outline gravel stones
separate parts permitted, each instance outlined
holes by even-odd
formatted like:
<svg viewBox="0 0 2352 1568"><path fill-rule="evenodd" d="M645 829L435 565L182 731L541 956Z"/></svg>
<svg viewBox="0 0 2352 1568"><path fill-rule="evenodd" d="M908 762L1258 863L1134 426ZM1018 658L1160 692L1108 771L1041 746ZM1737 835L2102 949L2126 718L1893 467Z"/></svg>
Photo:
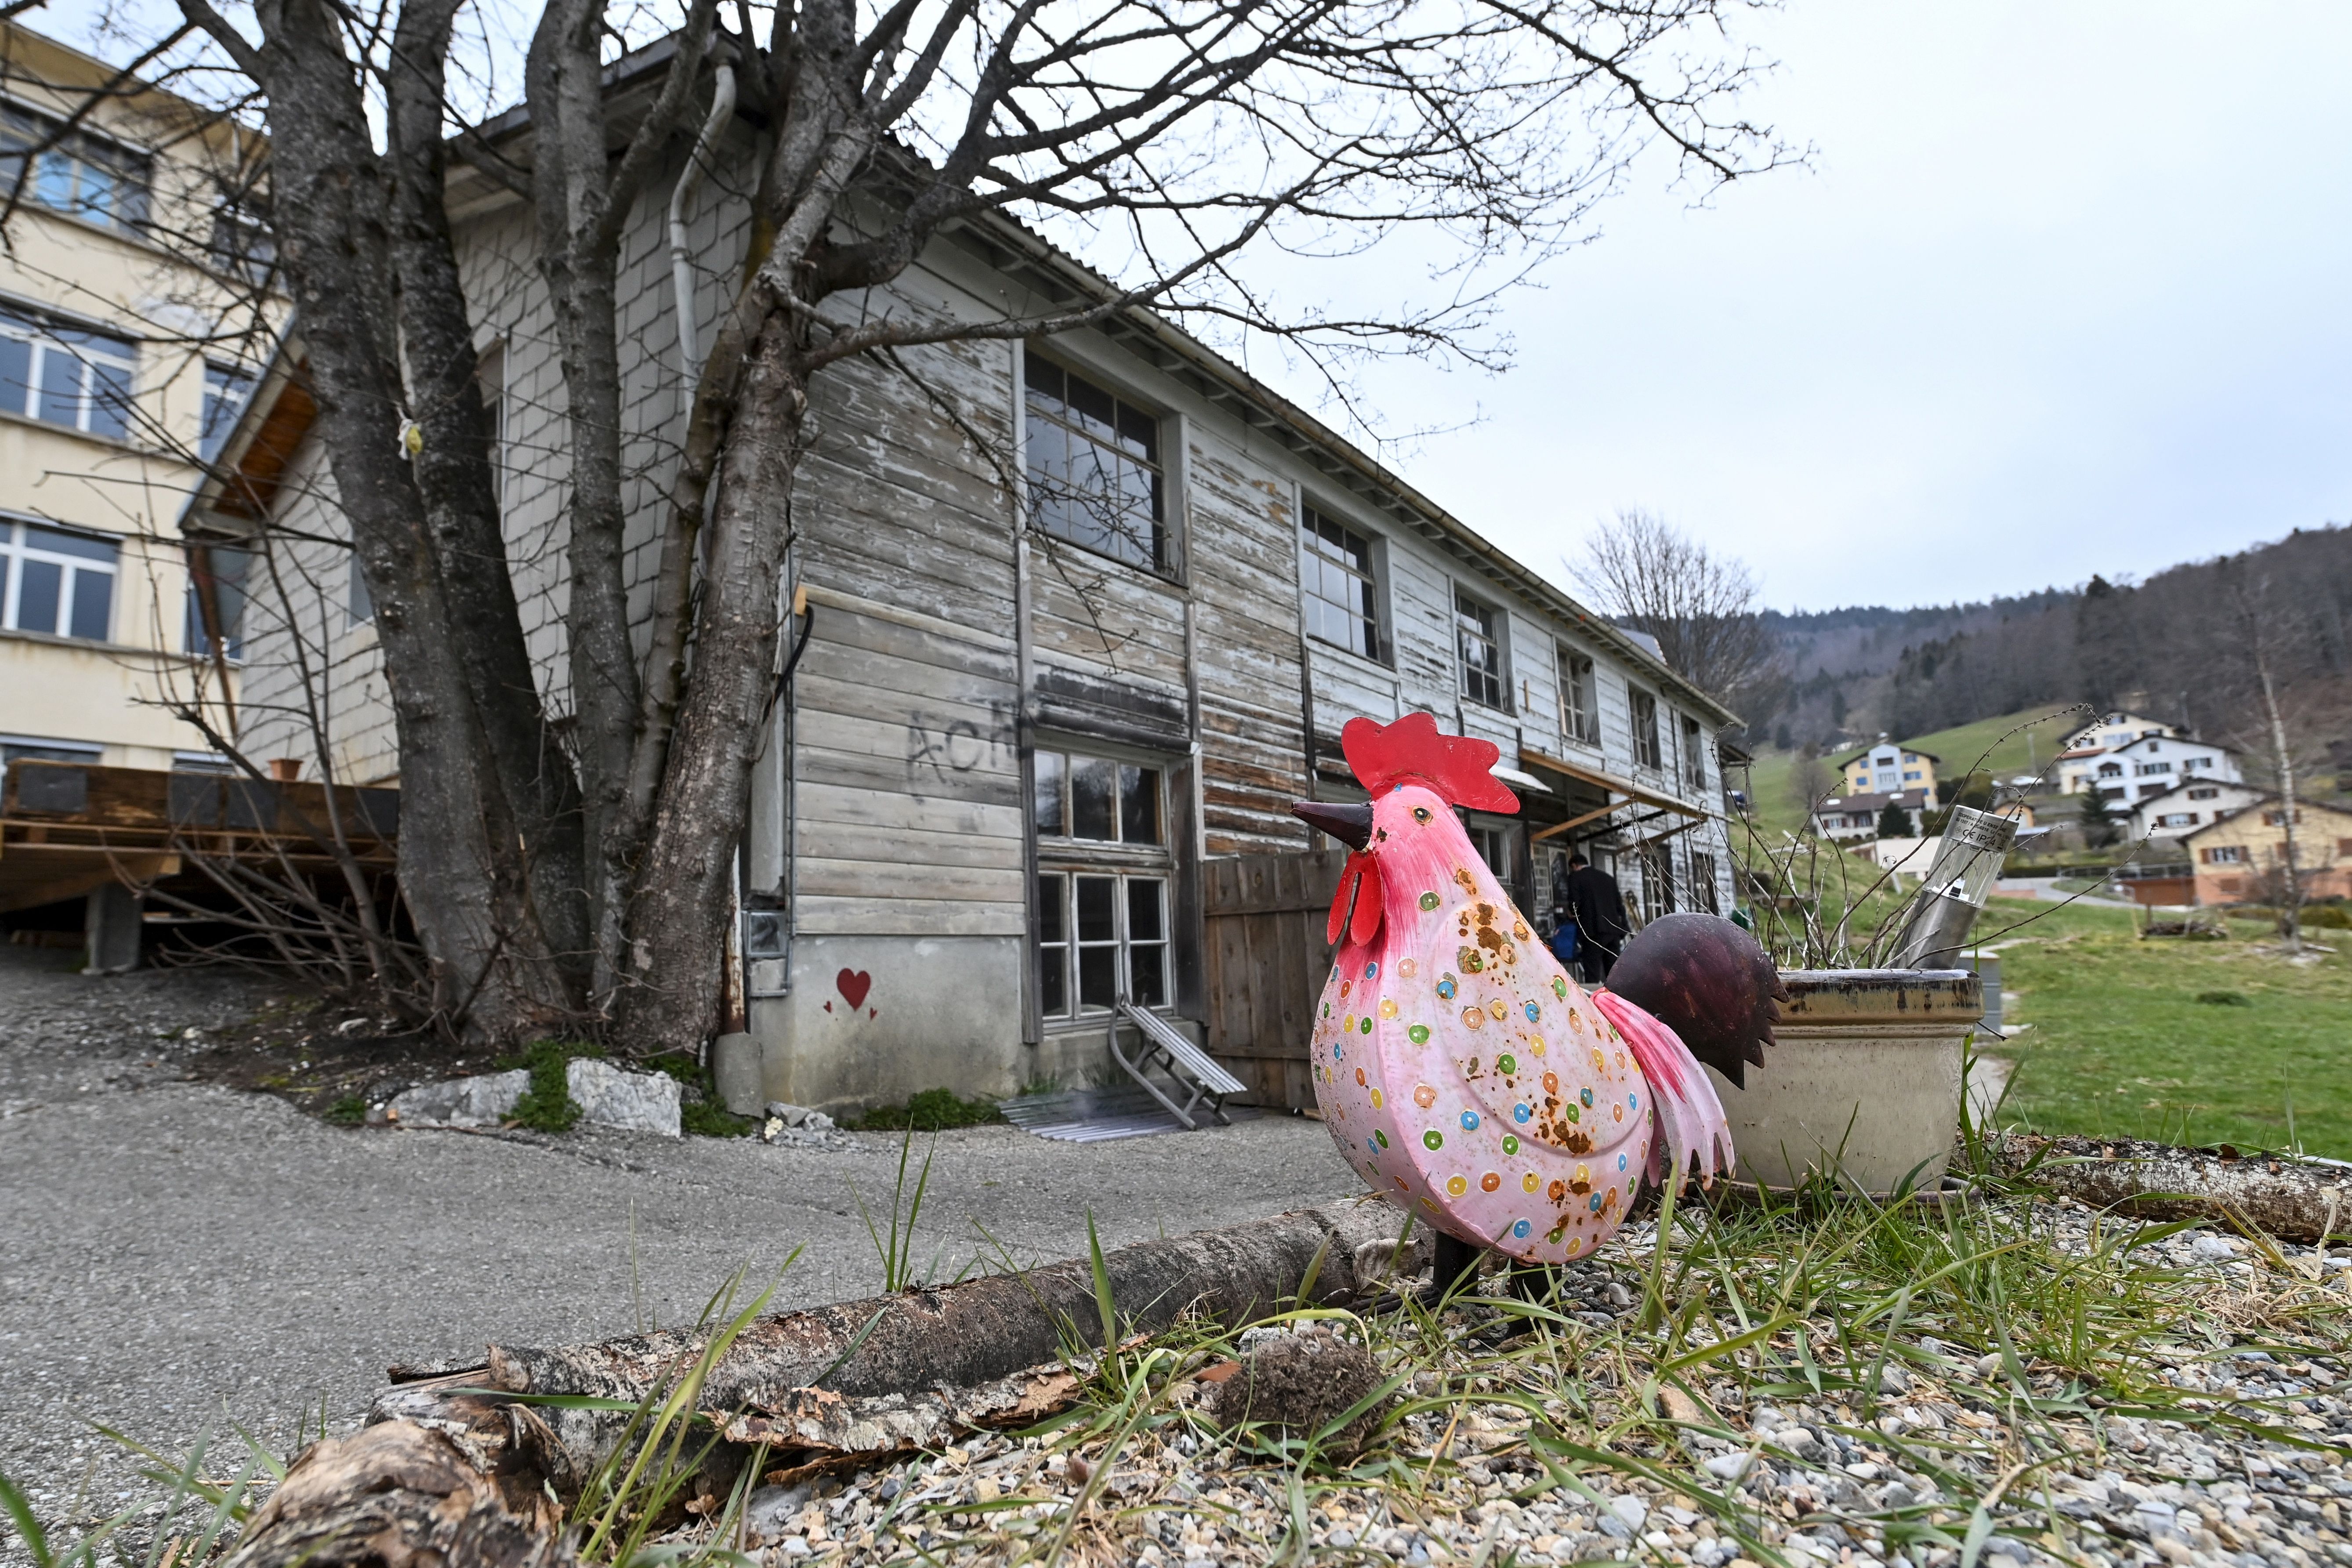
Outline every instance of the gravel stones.
<svg viewBox="0 0 2352 1568"><path fill-rule="evenodd" d="M760 1133L763 1141L772 1145L835 1152L856 1148L856 1140L849 1134L838 1131L833 1118L821 1111L782 1101L769 1101L765 1107L765 1120Z"/></svg>
<svg viewBox="0 0 2352 1568"><path fill-rule="evenodd" d="M1219 1424L1232 1428L1247 1421L1297 1438L1309 1438L1376 1391L1384 1378L1381 1366L1364 1349L1324 1330L1271 1335L1247 1352L1237 1370L1217 1386L1211 1412ZM1378 1426L1393 1397L1370 1406L1328 1440L1330 1450L1343 1455L1356 1452Z"/></svg>
<svg viewBox="0 0 2352 1568"><path fill-rule="evenodd" d="M681 1137L681 1093L679 1082L667 1074L634 1074L591 1058L574 1058L566 1064L567 1094L580 1108L583 1121L620 1131L647 1133L671 1138Z"/></svg>
<svg viewBox="0 0 2352 1568"><path fill-rule="evenodd" d="M415 1086L395 1095L389 1103L390 1119L405 1127L469 1127L496 1126L511 1113L530 1087L530 1073L523 1068L502 1072L471 1076Z"/></svg>

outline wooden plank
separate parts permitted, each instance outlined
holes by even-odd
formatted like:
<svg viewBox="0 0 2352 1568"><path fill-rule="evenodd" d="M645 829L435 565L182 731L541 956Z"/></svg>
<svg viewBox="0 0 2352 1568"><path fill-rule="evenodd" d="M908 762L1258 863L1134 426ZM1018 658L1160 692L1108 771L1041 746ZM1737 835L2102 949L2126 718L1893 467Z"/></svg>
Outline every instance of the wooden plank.
<svg viewBox="0 0 2352 1568"><path fill-rule="evenodd" d="M903 900L917 901L944 900L958 903L1001 902L1019 910L1026 905L1027 879L1020 864L1002 867L959 867L923 864L911 858L902 861L848 859L803 855L793 868L793 888L800 896L863 898L877 901L901 901L903 896L890 889L904 889ZM908 866L920 866L920 875L907 875Z"/></svg>
<svg viewBox="0 0 2352 1568"><path fill-rule="evenodd" d="M927 767L921 772L921 788L910 788L906 761L870 757L803 744L795 748L795 764L802 788L814 784L870 790L919 800L970 803L1021 810L1023 803L1017 776L977 769L960 773L943 766L935 773Z"/></svg>
<svg viewBox="0 0 2352 1568"><path fill-rule="evenodd" d="M982 836L950 831L922 830L900 825L858 825L804 822L797 839L797 852L803 856L899 866L941 866L1019 871L1024 870L1024 848L1021 836Z"/></svg>
<svg viewBox="0 0 2352 1568"><path fill-rule="evenodd" d="M919 899L901 900L803 894L796 901L794 929L803 935L1019 936L1026 935L1025 910L1018 903Z"/></svg>
<svg viewBox="0 0 2352 1568"><path fill-rule="evenodd" d="M877 826L1021 841L1024 818L1018 803L1003 804L815 782L804 777L795 786L797 816L803 824L839 824L856 826Z"/></svg>

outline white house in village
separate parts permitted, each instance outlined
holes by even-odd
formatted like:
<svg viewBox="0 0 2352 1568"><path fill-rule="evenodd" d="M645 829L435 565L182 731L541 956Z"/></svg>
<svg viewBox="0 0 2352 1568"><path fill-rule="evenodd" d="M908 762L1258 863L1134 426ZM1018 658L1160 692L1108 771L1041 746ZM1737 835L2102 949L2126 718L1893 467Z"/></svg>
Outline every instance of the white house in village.
<svg viewBox="0 0 2352 1568"><path fill-rule="evenodd" d="M2119 805L2153 800L2187 783L2239 783L2242 776L2235 754L2225 747L2169 734L2150 734L2126 741L2091 754L2073 768L2072 776L2081 782L2068 786L2068 794L2094 787L2107 800Z"/></svg>
<svg viewBox="0 0 2352 1568"><path fill-rule="evenodd" d="M1348 441L1163 318L1132 308L1093 331L908 353L923 385L873 362L848 361L823 377L781 603L803 587L814 613L806 656L772 714L740 855L740 961L722 1005L727 1027L755 1037L766 1097L820 1106L866 1105L936 1086L986 1094L1104 1074L1109 1008L1121 994L1186 1026L1269 1102L1312 1103L1307 1048L1337 859L1287 810L1294 798L1360 799L1337 744L1349 718L1432 711L1444 728L1495 741L1519 813L1469 817L1472 840L1539 923L1570 848L1615 871L1637 916L1730 907L1732 870L1716 736L1736 720L1633 638L1498 549ZM566 709L562 384L528 203L453 163L455 233L501 443L509 563L551 709ZM325 681L341 774L355 783L395 778L398 763L368 605L346 593L348 538L290 362L278 364L257 395L184 524L195 537L265 543L319 601L295 606L301 624L331 627ZM663 216L688 148L681 136L632 218L620 299L629 465L658 480L688 415ZM998 319L1103 297L1104 280L1011 222L976 221L939 241L890 292L925 306ZM743 121L689 210L705 332L721 310L740 255L758 127ZM301 754L292 737L262 732L299 709L282 626L247 627L248 750ZM1054 496L1123 475L1129 486L1100 505L1139 525L1115 539ZM652 538L665 492L649 479L633 501L632 540ZM614 67L616 95L667 66L662 48ZM975 431L1028 469L1030 489L1003 484Z"/></svg>
<svg viewBox="0 0 2352 1568"><path fill-rule="evenodd" d="M2234 779L2206 779L2200 773L2162 793L2139 800L2132 807L2128 820L2128 837L2134 841L2162 841L2180 838L2267 797L2266 792Z"/></svg>

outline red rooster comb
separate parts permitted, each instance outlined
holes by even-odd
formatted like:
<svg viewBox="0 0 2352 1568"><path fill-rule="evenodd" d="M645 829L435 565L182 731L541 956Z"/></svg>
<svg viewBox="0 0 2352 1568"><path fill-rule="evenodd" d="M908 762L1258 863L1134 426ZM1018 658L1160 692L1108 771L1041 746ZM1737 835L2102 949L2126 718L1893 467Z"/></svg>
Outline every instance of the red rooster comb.
<svg viewBox="0 0 2352 1568"><path fill-rule="evenodd" d="M1489 771L1501 755L1496 743L1470 737L1440 734L1433 715L1416 710L1386 726L1362 716L1346 723L1341 735L1343 752L1360 784L1376 796L1395 784L1411 782L1426 785L1453 805L1499 813L1516 813L1519 804L1510 790Z"/></svg>

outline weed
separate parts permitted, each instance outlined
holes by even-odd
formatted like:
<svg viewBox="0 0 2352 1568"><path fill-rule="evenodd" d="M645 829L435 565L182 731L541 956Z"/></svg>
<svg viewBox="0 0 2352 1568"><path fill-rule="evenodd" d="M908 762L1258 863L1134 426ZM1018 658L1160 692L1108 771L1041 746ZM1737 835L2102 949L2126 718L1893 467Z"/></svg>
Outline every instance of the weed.
<svg viewBox="0 0 2352 1568"><path fill-rule="evenodd" d="M963 1100L949 1089L936 1089L917 1093L903 1106L882 1107L869 1111L851 1125L866 1131L929 1131L989 1124L1001 1121L996 1102L983 1099Z"/></svg>
<svg viewBox="0 0 2352 1568"><path fill-rule="evenodd" d="M362 1126L366 1121L367 1103L363 1096L357 1094L348 1094L338 1099L328 1107L324 1113L325 1120L333 1124L342 1126Z"/></svg>
<svg viewBox="0 0 2352 1568"><path fill-rule="evenodd" d="M927 1152L910 1200L905 1188L913 1130L910 1126L902 1140L887 1241L879 1230L861 1192L852 1183L851 1189L883 1266L884 1290L893 1294L922 1283L922 1277L911 1268L911 1252L917 1223L926 1191L937 1139ZM929 1272L935 1272L940 1258L935 1254Z"/></svg>
<svg viewBox="0 0 2352 1568"><path fill-rule="evenodd" d="M760 1124L758 1119L735 1116L714 1099L706 1098L681 1106L680 1119L682 1131L689 1134L710 1137L740 1137L751 1135Z"/></svg>
<svg viewBox="0 0 2352 1568"><path fill-rule="evenodd" d="M2196 994L2194 1000L2199 1004L2224 1006L2245 1007L2252 1005L2249 998L2240 992L2230 990L2204 990Z"/></svg>
<svg viewBox="0 0 2352 1568"><path fill-rule="evenodd" d="M546 1038L531 1044L518 1057L509 1059L503 1066L529 1069L530 1086L510 1114L513 1122L533 1131L554 1133L569 1131L577 1121L582 1110L568 1093L567 1064L574 1058L602 1057L602 1050L591 1045Z"/></svg>

